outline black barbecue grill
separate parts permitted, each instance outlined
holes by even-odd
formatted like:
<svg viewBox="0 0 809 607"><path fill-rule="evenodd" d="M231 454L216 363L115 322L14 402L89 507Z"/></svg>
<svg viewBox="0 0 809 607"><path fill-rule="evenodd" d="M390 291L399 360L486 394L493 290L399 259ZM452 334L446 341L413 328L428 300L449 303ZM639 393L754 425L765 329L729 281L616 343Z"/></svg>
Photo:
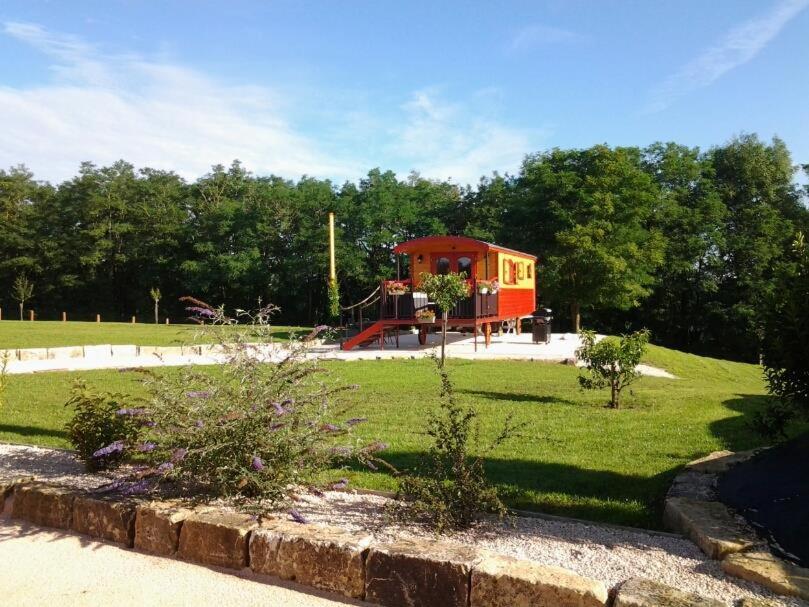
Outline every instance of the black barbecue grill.
<svg viewBox="0 0 809 607"><path fill-rule="evenodd" d="M532 335L534 343L550 343L552 331L551 332L552 310L548 308L540 308L532 313Z"/></svg>

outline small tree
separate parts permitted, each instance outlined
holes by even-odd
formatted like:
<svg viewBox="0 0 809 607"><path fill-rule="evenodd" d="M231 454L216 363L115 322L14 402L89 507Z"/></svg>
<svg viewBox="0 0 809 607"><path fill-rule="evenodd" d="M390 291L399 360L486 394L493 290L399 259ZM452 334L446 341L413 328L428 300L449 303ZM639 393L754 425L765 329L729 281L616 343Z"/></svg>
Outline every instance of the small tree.
<svg viewBox="0 0 809 607"><path fill-rule="evenodd" d="M25 274L19 274L16 278L12 288L12 295L19 303L20 321L24 320L24 310L25 302L33 296L34 284L30 282Z"/></svg>
<svg viewBox="0 0 809 607"><path fill-rule="evenodd" d="M154 287L150 289L150 295L154 303L154 314L155 324L159 324L159 302L162 296L159 288Z"/></svg>
<svg viewBox="0 0 809 607"><path fill-rule="evenodd" d="M583 389L601 389L609 386L611 390L610 408L618 408L622 390L637 379L639 375L637 367L646 349L650 334L646 329L627 335L623 335L618 339L609 337L597 342L595 331L584 331L580 333L582 344L576 351L577 357L585 362L588 374L579 376L579 383Z"/></svg>
<svg viewBox="0 0 809 607"><path fill-rule="evenodd" d="M445 360L446 339L448 315L449 311L470 294L470 287L463 275L456 273L439 274L421 273L420 278L420 284L421 288L440 310L442 315L442 338L440 364L443 368Z"/></svg>
<svg viewBox="0 0 809 607"><path fill-rule="evenodd" d="M414 519L425 524L440 533L451 530L469 528L481 512L494 513L502 517L507 511L495 487L489 482L484 469L484 458L505 441L516 436L519 427L514 425L511 413L507 416L500 432L480 455L472 456L469 451L479 443L477 412L472 409L464 409L455 402L453 386L445 368L437 359L433 358L441 382L440 407L427 418L427 434L433 440L428 453L421 461L416 471L404 474L400 480L397 495L399 499L388 506L388 511L397 519L409 521Z"/></svg>

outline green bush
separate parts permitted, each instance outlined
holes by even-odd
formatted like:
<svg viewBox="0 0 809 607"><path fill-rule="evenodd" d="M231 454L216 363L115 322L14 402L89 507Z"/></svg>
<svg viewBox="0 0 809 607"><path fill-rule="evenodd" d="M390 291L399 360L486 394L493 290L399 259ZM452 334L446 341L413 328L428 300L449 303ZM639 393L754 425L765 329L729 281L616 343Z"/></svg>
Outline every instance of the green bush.
<svg viewBox="0 0 809 607"><path fill-rule="evenodd" d="M143 423L139 416L143 409L132 406L133 400L130 396L117 393L95 392L79 379L74 384L71 395L65 406L74 408L74 412L66 427L69 439L75 448L80 459L89 471L94 471L115 468L123 461L127 445L135 443L141 431Z"/></svg>
<svg viewBox="0 0 809 607"><path fill-rule="evenodd" d="M307 348L321 327L302 340L294 340L282 347L273 345L270 318L276 309L268 305L253 313L238 310L238 319L229 318L219 309L188 297L189 310L203 325L200 330L212 334L226 360L214 371L200 371L190 367L170 372L143 371L148 395L137 418L143 422L143 433L112 445L115 450L141 454L150 466L137 472L137 487L149 489L164 481L174 481L174 489L186 494L233 498L254 511L283 504L294 490L314 482L323 471L349 459L381 463L377 453L385 447L379 442L362 445L350 439L351 428L363 419L346 419L348 411L337 404L337 394L354 386L336 386L325 381L325 371L316 358L307 357Z"/></svg>
<svg viewBox="0 0 809 607"><path fill-rule="evenodd" d="M414 472L405 474L400 478L396 501L389 508L390 515L399 520L420 522L440 533L470 527L477 519L480 513L494 513L502 517L507 511L494 486L490 484L485 473L483 456L470 457L470 444L478 440L477 412L472 409L465 410L456 404L452 383L443 365L435 358L442 386L440 395L441 399L439 410L427 419L427 434L433 439L429 451ZM512 423L512 418L508 415L501 432L485 450L484 456L515 435L517 429Z"/></svg>
<svg viewBox="0 0 809 607"><path fill-rule="evenodd" d="M602 389L607 387L611 389L610 407L618 408L622 390L640 376L636 369L642 358L649 340L649 331L643 330L627 335L623 335L618 339L610 337L597 341L595 331L584 331L580 333L582 344L576 352L577 357L586 363L587 375L580 375L578 379L581 387L585 389Z"/></svg>
<svg viewBox="0 0 809 607"><path fill-rule="evenodd" d="M797 415L809 417L809 328L809 314L806 309L809 298L809 253L802 233L798 233L786 261L778 268L775 289L763 308L761 318L761 350L765 376L769 392L778 398L778 402L756 416L753 421L755 427L771 438L786 437L785 427Z"/></svg>
<svg viewBox="0 0 809 607"><path fill-rule="evenodd" d="M448 313L461 301L470 295L470 285L465 276L450 272L446 274L439 274L421 273L419 278L420 282L420 289L425 292L431 301L435 302L442 315L442 338L440 364L444 366L445 358Z"/></svg>

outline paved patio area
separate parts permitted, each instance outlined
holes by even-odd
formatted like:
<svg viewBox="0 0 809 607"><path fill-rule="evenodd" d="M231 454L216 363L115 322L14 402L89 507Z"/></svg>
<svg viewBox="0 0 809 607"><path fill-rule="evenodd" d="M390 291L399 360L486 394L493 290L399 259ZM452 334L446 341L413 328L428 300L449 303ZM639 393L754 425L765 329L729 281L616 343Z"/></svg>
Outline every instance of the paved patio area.
<svg viewBox="0 0 809 607"><path fill-rule="evenodd" d="M115 605L119 607L177 606L214 607L234 606L333 607L340 605L367 605L359 601L344 600L339 597L273 578L260 578L248 572L228 572L167 558L151 556L60 530L40 528L11 519L0 513L0 586L2 590L2 605L9 607L43 605L67 607Z"/></svg>
<svg viewBox="0 0 809 607"><path fill-rule="evenodd" d="M70 358L57 357L44 360L10 360L7 371L12 374L48 371L66 371L94 369L217 364L223 362L223 355L204 351L200 354L188 352L180 353L180 348L149 348L150 355L136 355L136 346L116 346L107 350L99 346L85 349L85 356ZM581 343L577 334L570 333L553 334L550 343L533 343L531 333L494 335L489 346L485 346L482 336L478 336L477 348L473 335L450 332L448 336L447 357L480 360L528 360L554 362L575 362L575 352ZM400 333L398 348L393 337L388 337L382 348L376 342L368 346L355 348L349 351L342 351L338 344L324 344L312 346L309 355L328 360L343 360L347 361L401 358L417 358L440 352L441 337L440 333L429 334L427 344L419 345L417 335L408 331ZM270 360L280 359L284 354L284 344L260 346L259 352ZM673 378L667 371L644 365L639 365L638 370L645 375ZM159 355L153 354L154 349L166 352Z"/></svg>

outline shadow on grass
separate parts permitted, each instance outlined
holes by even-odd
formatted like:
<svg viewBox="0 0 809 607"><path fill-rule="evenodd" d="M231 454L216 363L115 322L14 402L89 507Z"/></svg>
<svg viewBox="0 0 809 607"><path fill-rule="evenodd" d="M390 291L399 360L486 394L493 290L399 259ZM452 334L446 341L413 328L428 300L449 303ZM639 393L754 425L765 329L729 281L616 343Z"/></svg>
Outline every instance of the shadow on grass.
<svg viewBox="0 0 809 607"><path fill-rule="evenodd" d="M487 475L501 489L505 502L513 508L631 526L658 529L662 528L662 513L664 497L679 468L675 467L653 476L623 474L609 471L586 469L571 465L526 460L483 458ZM401 452L391 451L385 453L385 459L400 471L415 470L424 454L420 452ZM357 463L349 469L367 472L367 468Z"/></svg>
<svg viewBox="0 0 809 607"><path fill-rule="evenodd" d="M729 416L711 423L710 430L715 436L723 441L726 449L733 451L745 450L770 445L771 441L754 430L751 423L755 414L766 409L769 405L777 401L776 397L768 395L760 395L738 394L733 398L723 401L723 405L736 412L742 414ZM787 428L788 436L792 437L809 430L809 423L793 422Z"/></svg>
<svg viewBox="0 0 809 607"><path fill-rule="evenodd" d="M65 431L61 430L32 426L28 426L8 424L0 424L0 433L5 433L16 434L22 437L50 437L63 439L67 439L67 434Z"/></svg>
<svg viewBox="0 0 809 607"><path fill-rule="evenodd" d="M549 404L560 404L573 405L577 403L568 399L552 396L542 396L524 393L505 392L501 392L477 390L457 390L457 393L484 398L488 400L493 400L511 402L519 402Z"/></svg>

